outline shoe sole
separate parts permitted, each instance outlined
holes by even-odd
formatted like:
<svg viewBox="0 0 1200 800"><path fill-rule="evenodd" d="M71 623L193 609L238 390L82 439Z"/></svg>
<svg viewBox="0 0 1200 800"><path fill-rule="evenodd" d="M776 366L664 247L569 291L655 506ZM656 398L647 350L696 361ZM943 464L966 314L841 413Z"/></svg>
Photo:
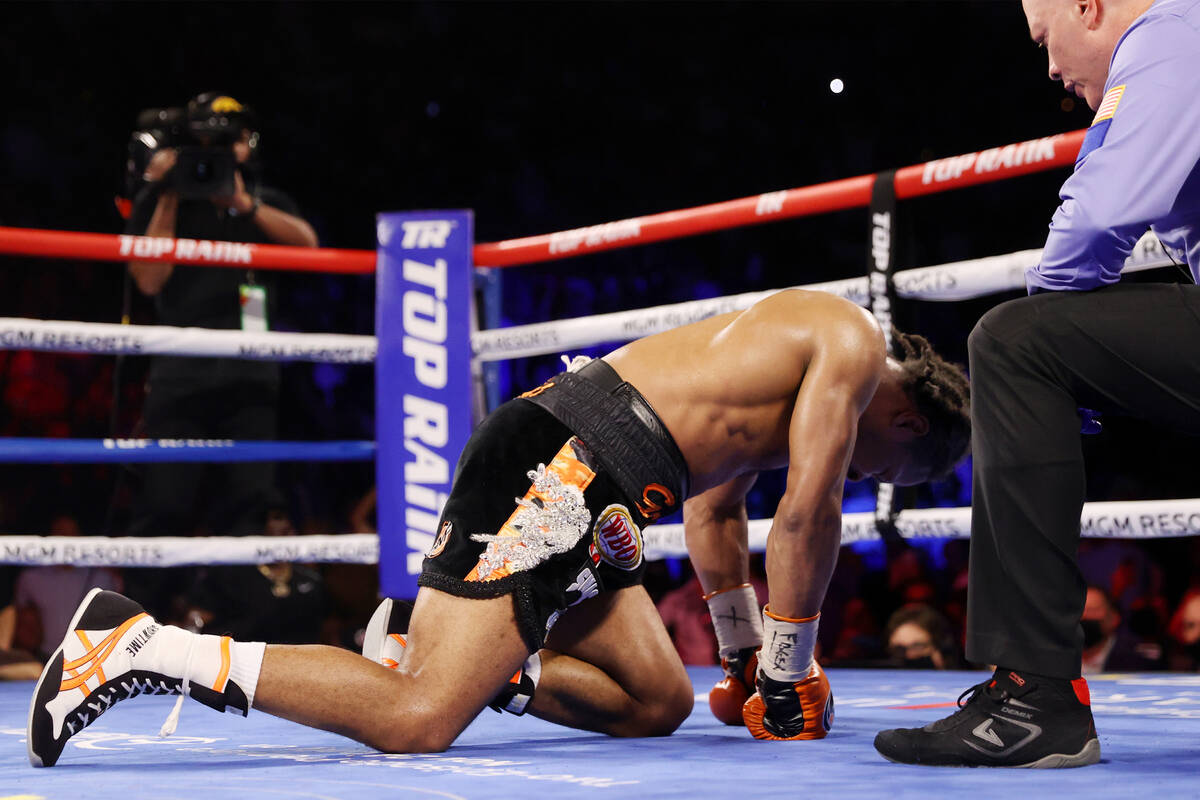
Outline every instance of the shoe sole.
<svg viewBox="0 0 1200 800"><path fill-rule="evenodd" d="M1035 761L1023 764L936 764L916 762L905 762L891 757L877 750L885 759L893 763L921 766L960 768L990 767L997 768L1026 769L1040 769L1073 768L1091 765L1099 762L1101 754L1099 742L1096 737L1087 742L1077 754L1050 754Z"/></svg>
<svg viewBox="0 0 1200 800"><path fill-rule="evenodd" d="M37 708L41 688L47 676L52 670L56 662L63 657L66 640L76 629L85 611L95 596L103 590L98 587L91 589L81 602L69 624L63 642L47 662L35 686L28 713L26 733L28 758L32 766L37 767L46 766L40 756L34 752L32 729L34 714Z"/></svg>
<svg viewBox="0 0 1200 800"><path fill-rule="evenodd" d="M1070 768L1086 766L1100 762L1100 746L1097 737L1089 740L1079 752L1073 755L1061 754L1052 754L1025 765L1019 765L1023 768L1041 769L1050 768Z"/></svg>
<svg viewBox="0 0 1200 800"><path fill-rule="evenodd" d="M369 621L364 633L362 655L366 658L377 663L381 662L383 644L386 638L391 616L396 602L390 598L385 598L376 609ZM368 642L373 645L370 653Z"/></svg>

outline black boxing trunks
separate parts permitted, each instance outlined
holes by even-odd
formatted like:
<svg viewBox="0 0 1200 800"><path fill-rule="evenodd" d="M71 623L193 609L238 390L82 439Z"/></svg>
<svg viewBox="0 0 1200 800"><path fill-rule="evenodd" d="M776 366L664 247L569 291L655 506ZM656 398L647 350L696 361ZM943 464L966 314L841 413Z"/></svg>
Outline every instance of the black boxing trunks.
<svg viewBox="0 0 1200 800"><path fill-rule="evenodd" d="M490 598L512 593L518 625L531 652L541 648L547 634L563 610L597 594L640 584L645 568L641 528L680 507L688 489L688 471L681 452L647 401L602 360L593 360L577 372L562 372L540 387L499 407L473 432L458 463L452 489L444 508L434 544L426 556L418 583L461 597Z"/></svg>

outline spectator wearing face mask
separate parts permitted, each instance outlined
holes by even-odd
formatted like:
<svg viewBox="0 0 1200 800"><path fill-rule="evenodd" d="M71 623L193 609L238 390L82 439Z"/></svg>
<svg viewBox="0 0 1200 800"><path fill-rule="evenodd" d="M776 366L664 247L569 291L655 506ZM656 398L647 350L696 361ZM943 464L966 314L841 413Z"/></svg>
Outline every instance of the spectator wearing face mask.
<svg viewBox="0 0 1200 800"><path fill-rule="evenodd" d="M1162 669L1161 662L1149 658L1137 648L1135 639L1122 625L1122 615L1108 594L1098 586L1088 586L1084 609L1080 624L1083 634L1082 673L1089 674L1107 671L1131 672Z"/></svg>
<svg viewBox="0 0 1200 800"><path fill-rule="evenodd" d="M958 644L954 638L949 621L933 607L922 603L914 603L902 607L891 615L885 629L888 652L893 663L904 668L923 669L955 669L961 666Z"/></svg>

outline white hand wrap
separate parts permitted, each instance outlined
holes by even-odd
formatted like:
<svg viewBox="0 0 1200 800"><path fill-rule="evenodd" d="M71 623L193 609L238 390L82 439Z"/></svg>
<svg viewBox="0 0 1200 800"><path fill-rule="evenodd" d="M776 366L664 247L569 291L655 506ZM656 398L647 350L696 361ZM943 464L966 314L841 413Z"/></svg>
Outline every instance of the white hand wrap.
<svg viewBox="0 0 1200 800"><path fill-rule="evenodd" d="M767 607L763 609L763 646L759 654L759 667L763 674L774 680L784 682L794 682L806 679L811 671L818 628L819 614L807 619L795 620L773 616Z"/></svg>
<svg viewBox="0 0 1200 800"><path fill-rule="evenodd" d="M763 626L755 591L752 585L747 583L733 588L717 591L704 596L709 609L717 640L719 655L724 658L745 648L758 648L763 642Z"/></svg>

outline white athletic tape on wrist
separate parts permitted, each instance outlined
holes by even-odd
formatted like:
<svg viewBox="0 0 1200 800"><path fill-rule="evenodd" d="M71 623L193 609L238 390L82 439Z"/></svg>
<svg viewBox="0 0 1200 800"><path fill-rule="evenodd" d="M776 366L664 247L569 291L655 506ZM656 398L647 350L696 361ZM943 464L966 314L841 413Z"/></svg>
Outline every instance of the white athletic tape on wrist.
<svg viewBox="0 0 1200 800"><path fill-rule="evenodd" d="M793 621L777 619L763 609L763 645L759 655L759 666L764 675L774 680L785 682L795 682L807 678L811 671L818 628L819 614L805 621Z"/></svg>
<svg viewBox="0 0 1200 800"><path fill-rule="evenodd" d="M705 597L714 627L720 657L725 658L745 648L759 648L763 641L763 624L755 590L749 583L737 587L712 593Z"/></svg>

